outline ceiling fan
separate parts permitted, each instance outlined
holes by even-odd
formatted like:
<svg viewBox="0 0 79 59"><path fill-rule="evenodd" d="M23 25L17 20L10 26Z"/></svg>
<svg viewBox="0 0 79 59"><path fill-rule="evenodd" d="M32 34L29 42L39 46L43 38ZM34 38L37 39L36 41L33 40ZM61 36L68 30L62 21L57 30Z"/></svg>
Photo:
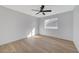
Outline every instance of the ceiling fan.
<svg viewBox="0 0 79 59"><path fill-rule="evenodd" d="M46 5L41 5L40 10L36 10L32 9L34 11L39 11L35 14L38 15L36 14L43 13L41 14L45 15L45 12L52 12L52 10L44 10L45 6Z"/></svg>

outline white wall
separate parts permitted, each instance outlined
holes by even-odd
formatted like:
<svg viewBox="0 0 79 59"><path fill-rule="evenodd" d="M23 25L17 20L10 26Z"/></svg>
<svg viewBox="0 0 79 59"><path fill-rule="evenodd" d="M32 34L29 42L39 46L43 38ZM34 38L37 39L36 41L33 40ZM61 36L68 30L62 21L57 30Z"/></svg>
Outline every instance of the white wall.
<svg viewBox="0 0 79 59"><path fill-rule="evenodd" d="M3 44L13 41L23 38L27 37L28 34L32 31L33 27L35 27L36 22L36 18L33 17L28 15L17 12L6 8L0 6L0 45Z"/></svg>
<svg viewBox="0 0 79 59"><path fill-rule="evenodd" d="M49 16L41 18L40 19L40 32L39 30L40 34L51 36L60 38L70 40L72 41L73 39L73 11L69 11L64 13L63 13ZM44 26L44 20L47 19L51 19L52 18L58 18L58 25L59 29L55 30L56 29L45 29Z"/></svg>
<svg viewBox="0 0 79 59"><path fill-rule="evenodd" d="M74 42L79 52L79 6L76 6L74 10Z"/></svg>

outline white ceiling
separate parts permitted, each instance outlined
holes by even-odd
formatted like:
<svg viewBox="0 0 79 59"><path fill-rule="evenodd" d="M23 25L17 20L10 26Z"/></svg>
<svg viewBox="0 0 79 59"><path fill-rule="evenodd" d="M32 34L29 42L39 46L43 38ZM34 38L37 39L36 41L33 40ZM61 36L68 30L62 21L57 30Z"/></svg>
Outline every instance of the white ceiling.
<svg viewBox="0 0 79 59"><path fill-rule="evenodd" d="M31 10L34 9L39 10L40 9L40 5L4 5L4 7L6 7L10 9L24 13L32 16L39 17L43 17L56 14L64 12L70 11L74 9L74 5L47 5L46 4L45 9L51 9L52 11L53 12L45 13L47 15L42 15L42 13L36 15L34 15L38 12L36 11Z"/></svg>

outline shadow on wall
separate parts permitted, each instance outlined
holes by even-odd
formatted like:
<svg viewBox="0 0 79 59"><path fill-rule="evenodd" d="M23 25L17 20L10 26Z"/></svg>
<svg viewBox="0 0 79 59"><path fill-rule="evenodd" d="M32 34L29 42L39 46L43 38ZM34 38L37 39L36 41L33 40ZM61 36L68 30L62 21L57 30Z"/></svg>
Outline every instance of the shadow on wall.
<svg viewBox="0 0 79 59"><path fill-rule="evenodd" d="M79 5L75 7L74 12L74 42L79 52Z"/></svg>

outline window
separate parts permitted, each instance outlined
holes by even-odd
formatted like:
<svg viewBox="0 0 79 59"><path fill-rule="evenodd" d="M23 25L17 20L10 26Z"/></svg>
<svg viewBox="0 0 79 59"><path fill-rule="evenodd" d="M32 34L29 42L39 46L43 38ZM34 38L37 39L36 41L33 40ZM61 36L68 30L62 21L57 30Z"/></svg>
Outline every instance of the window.
<svg viewBox="0 0 79 59"><path fill-rule="evenodd" d="M44 28L47 29L58 29L58 18L54 18L52 19L48 19L44 21Z"/></svg>

